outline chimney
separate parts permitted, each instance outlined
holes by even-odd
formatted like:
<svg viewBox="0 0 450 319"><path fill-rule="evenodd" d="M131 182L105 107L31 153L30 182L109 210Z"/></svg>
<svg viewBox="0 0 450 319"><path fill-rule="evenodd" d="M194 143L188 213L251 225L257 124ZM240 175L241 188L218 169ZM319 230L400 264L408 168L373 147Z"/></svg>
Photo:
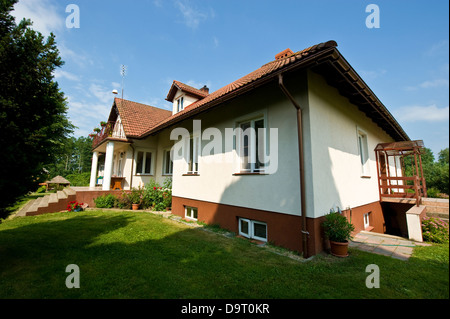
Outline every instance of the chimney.
<svg viewBox="0 0 450 319"><path fill-rule="evenodd" d="M199 90L206 92L208 95L209 93L209 88L205 85Z"/></svg>
<svg viewBox="0 0 450 319"><path fill-rule="evenodd" d="M277 60L290 56L294 54L294 52L288 48L289 49L286 49L275 55L275 60Z"/></svg>

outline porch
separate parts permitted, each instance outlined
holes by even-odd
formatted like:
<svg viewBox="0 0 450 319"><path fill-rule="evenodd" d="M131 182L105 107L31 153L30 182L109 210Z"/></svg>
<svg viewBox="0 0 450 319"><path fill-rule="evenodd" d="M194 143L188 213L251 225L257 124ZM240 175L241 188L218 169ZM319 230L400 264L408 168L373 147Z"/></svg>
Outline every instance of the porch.
<svg viewBox="0 0 450 319"><path fill-rule="evenodd" d="M413 203L418 207L421 203L422 198L427 197L426 183L423 172L421 154L424 147L423 141L418 140L414 141L409 141L386 143L378 144L375 150L377 166L379 192L380 196L380 201L389 202Z"/></svg>

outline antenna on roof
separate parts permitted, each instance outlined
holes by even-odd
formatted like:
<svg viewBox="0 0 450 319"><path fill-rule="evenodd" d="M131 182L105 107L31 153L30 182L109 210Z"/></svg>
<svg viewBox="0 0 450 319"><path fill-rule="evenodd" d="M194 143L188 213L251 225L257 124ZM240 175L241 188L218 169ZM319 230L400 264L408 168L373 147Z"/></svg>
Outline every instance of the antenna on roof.
<svg viewBox="0 0 450 319"><path fill-rule="evenodd" d="M120 73L122 77L122 98L123 100L124 86L124 78L126 74L127 68L125 65L121 65L120 69Z"/></svg>

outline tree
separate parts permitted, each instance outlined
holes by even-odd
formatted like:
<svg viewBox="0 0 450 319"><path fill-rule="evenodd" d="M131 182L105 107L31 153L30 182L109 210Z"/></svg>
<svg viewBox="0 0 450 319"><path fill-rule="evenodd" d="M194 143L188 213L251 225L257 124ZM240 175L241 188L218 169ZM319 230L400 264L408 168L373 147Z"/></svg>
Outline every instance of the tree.
<svg viewBox="0 0 450 319"><path fill-rule="evenodd" d="M5 208L15 202L17 198L36 188L43 171L44 163L52 162L54 157L61 153L65 140L72 131L74 127L67 118L67 105L65 98L53 76L55 69L63 65L52 33L46 40L42 34L30 28L32 24L30 20L24 19L17 25L10 13L17 0L2 0L0 10L0 148L2 152L2 164L0 168L0 218L5 216Z"/></svg>

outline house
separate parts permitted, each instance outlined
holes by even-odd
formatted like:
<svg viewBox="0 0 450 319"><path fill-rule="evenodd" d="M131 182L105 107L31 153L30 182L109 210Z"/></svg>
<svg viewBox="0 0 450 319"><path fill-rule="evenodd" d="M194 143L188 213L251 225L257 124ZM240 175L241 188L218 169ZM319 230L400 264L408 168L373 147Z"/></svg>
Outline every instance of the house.
<svg viewBox="0 0 450 319"><path fill-rule="evenodd" d="M273 243L312 256L325 248L320 225L324 215L334 209L342 210L359 231L364 229L384 233L388 224L397 229L407 229L405 212L397 209L387 211L383 195L396 194L400 197L413 197L419 201L425 190L424 178L413 176L414 185L409 187L400 165L402 156L414 154L420 158L420 145L390 154L388 146L377 152L373 151L380 145L411 143L407 134L338 50L336 42L328 41L297 52L287 49L275 55L275 59L247 75L211 93L207 87L197 89L178 81L173 82L166 99L172 103L172 112L117 98L114 101L107 125L93 141L93 153L91 187L96 186L99 171L103 172L102 190L122 188L127 189L143 185L153 178L160 182L167 177L172 177L173 193L172 213L182 217L219 225L249 238ZM415 191L412 195L406 191L411 188ZM415 224L419 215L416 210Z"/></svg>

